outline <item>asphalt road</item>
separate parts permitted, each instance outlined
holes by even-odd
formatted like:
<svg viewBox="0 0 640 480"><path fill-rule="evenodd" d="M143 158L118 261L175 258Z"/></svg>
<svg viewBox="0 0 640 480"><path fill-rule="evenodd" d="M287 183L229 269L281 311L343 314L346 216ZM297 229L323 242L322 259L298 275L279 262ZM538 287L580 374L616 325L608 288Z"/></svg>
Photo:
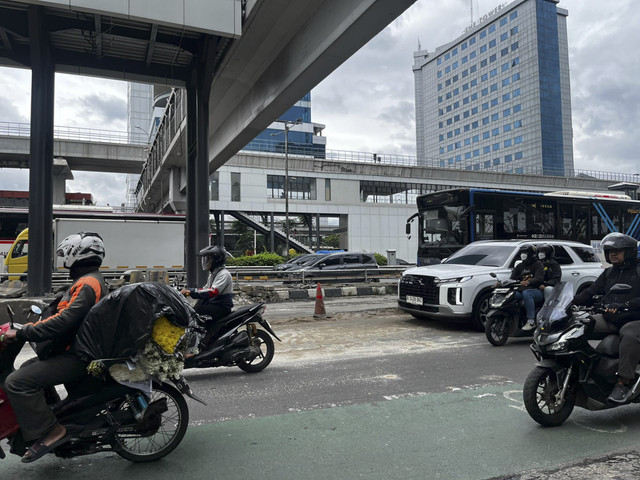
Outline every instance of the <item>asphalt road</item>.
<svg viewBox="0 0 640 480"><path fill-rule="evenodd" d="M91 478L95 480L132 477L139 479L201 478L260 479L440 479L545 478L524 475L635 447L640 441L640 406L634 405L598 413L577 409L562 427L550 429L540 427L525 413L521 398L522 383L534 363L526 339L515 340L500 348L490 346L483 335L456 325L419 321L388 306L389 299L370 298L369 307L354 307L355 313L333 313L348 307L326 302L331 318L314 320L308 301L297 305L276 304L266 310L283 343L278 345L275 360L264 372L250 375L235 368L187 371L186 375L195 391L208 402L207 408L190 401L191 427L179 448L160 462L135 466L110 453L69 460L48 458L24 467L16 457L0 462L2 478L57 479Z"/></svg>

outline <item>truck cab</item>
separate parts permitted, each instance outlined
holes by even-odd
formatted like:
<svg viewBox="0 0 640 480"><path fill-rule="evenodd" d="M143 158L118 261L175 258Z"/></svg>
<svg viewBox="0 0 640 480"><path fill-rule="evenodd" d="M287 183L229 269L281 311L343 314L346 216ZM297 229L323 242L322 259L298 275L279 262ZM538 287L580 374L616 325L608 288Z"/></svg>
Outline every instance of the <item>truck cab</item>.
<svg viewBox="0 0 640 480"><path fill-rule="evenodd" d="M13 244L10 248L4 262L6 272L20 274L27 272L28 262L28 228L20 232ZM12 279L17 279L20 277L16 277Z"/></svg>

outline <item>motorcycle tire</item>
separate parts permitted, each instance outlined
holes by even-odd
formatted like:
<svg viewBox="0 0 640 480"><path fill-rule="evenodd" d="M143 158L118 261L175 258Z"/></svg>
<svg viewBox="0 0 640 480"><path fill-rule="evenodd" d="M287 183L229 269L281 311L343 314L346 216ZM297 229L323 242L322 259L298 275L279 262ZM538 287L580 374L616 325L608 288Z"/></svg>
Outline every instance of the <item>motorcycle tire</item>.
<svg viewBox="0 0 640 480"><path fill-rule="evenodd" d="M523 398L525 407L531 418L541 425L547 427L552 427L561 425L570 415L575 405L575 393L573 389L569 390L561 404L557 403L556 396L559 392L558 383L555 372L549 368L537 367L527 376L523 390Z"/></svg>
<svg viewBox="0 0 640 480"><path fill-rule="evenodd" d="M149 404L162 398L166 398L168 410L162 414L160 425L156 432L148 435L136 434L116 434L113 447L115 452L123 458L136 463L155 461L165 456L174 450L182 440L187 430L189 419L189 412L187 404L182 394L174 387L164 383L160 384L155 382ZM128 408L128 403L124 402L122 408Z"/></svg>
<svg viewBox="0 0 640 480"><path fill-rule="evenodd" d="M241 360L237 362L237 366L242 370L248 373L256 373L265 369L271 362L274 356L275 350L274 342L270 335L265 330L257 330L256 334L253 338L254 345L257 341L259 344L261 353L250 361Z"/></svg>
<svg viewBox="0 0 640 480"><path fill-rule="evenodd" d="M503 346L507 341L509 337L509 319L507 315L501 314L499 313L487 318L485 324L485 335L489 342L494 346Z"/></svg>

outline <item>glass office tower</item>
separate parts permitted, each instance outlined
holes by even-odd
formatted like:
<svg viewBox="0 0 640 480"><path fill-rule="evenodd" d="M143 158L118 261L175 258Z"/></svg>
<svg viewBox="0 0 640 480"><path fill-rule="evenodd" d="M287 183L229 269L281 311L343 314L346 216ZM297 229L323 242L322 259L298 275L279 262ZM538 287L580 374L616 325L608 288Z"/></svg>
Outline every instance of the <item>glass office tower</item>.
<svg viewBox="0 0 640 480"><path fill-rule="evenodd" d="M535 173L561 176L573 173L573 159L570 90L566 23L567 11L557 7L557 0L518 0L505 6L498 7L467 28L464 34L450 43L437 48L433 53L423 50L414 52L417 146L418 161L420 165L517 173Z"/></svg>

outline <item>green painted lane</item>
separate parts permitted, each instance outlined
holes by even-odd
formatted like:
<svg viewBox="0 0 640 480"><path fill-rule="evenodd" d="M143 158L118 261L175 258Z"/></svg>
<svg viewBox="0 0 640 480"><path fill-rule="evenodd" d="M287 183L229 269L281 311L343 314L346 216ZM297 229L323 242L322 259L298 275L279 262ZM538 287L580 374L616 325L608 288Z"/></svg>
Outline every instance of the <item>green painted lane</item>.
<svg viewBox="0 0 640 480"><path fill-rule="evenodd" d="M563 426L550 429L541 427L531 420L522 405L520 385L503 385L431 394L409 394L380 402L233 421L190 428L180 447L166 458L151 464L133 464L110 453L66 460L51 457L29 465L22 465L16 456L0 462L0 478L40 480L73 479L111 480L130 477L139 480L157 480L181 478L234 479L386 479L485 479L516 472L552 467L586 457L599 456L640 444L640 406L633 405L602 412L588 412L578 408Z"/></svg>

